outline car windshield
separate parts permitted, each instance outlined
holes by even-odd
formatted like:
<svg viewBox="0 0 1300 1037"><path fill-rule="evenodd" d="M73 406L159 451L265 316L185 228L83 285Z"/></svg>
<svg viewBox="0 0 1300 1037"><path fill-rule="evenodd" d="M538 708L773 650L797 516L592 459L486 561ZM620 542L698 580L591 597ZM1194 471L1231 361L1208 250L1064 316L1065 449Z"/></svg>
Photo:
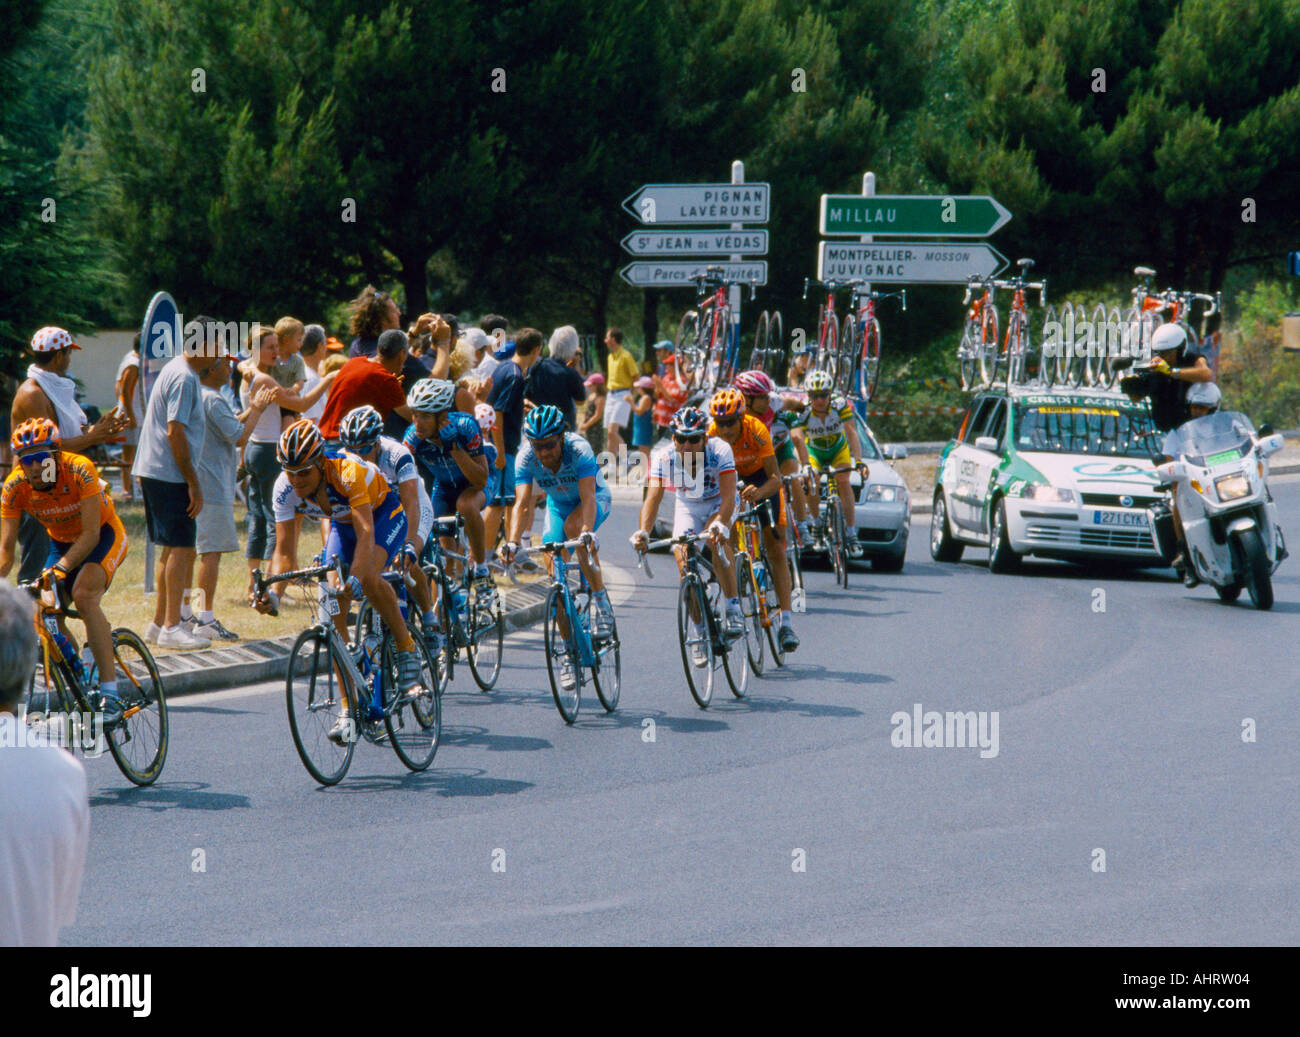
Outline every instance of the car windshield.
<svg viewBox="0 0 1300 1037"><path fill-rule="evenodd" d="M1248 449L1255 433L1255 428L1246 416L1238 412L1221 412L1190 420L1169 434L1165 446L1165 454L1205 458L1232 451L1243 452Z"/></svg>
<svg viewBox="0 0 1300 1037"><path fill-rule="evenodd" d="M1016 448L1020 451L1123 457L1150 458L1160 439L1146 408L1108 400L1088 401L1062 400L1018 404L1016 408Z"/></svg>
<svg viewBox="0 0 1300 1037"><path fill-rule="evenodd" d="M861 416L855 414L857 430L862 452L862 459L868 461L881 459L881 455L877 449L877 445Z"/></svg>

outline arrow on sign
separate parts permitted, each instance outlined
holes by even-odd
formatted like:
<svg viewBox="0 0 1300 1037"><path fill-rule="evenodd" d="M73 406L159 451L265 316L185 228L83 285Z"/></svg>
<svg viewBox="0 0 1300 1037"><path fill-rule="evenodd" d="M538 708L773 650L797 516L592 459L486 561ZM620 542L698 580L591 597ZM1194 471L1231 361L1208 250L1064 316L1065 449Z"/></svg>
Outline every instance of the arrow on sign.
<svg viewBox="0 0 1300 1037"><path fill-rule="evenodd" d="M1006 224L1013 216L1005 207L989 196L864 195L822 195L820 210L820 232L824 235L907 235L953 237L985 237Z"/></svg>
<svg viewBox="0 0 1300 1037"><path fill-rule="evenodd" d="M676 229L632 232L622 240L622 247L632 255L648 255L681 256L745 254L764 255L768 253L768 232L764 229L736 231L725 229L694 230L682 228Z"/></svg>
<svg viewBox="0 0 1300 1037"><path fill-rule="evenodd" d="M770 185L766 183L719 184L647 184L623 201L623 208L645 225L666 224L707 224L721 222L746 223L767 223L769 214Z"/></svg>
<svg viewBox="0 0 1300 1037"><path fill-rule="evenodd" d="M693 262L687 261L645 261L630 263L619 272L625 282L635 287L687 287L692 285L690 278L696 274L704 273L707 267L712 266L720 269L723 277L731 281L767 285L767 261L717 263L708 261Z"/></svg>
<svg viewBox="0 0 1300 1037"><path fill-rule="evenodd" d="M819 280L845 280L859 278L873 282L894 283L941 283L964 284L971 275L990 277L1006 267L1007 259L987 244L975 244L932 242L892 242L858 243L823 241L820 245L818 271Z"/></svg>

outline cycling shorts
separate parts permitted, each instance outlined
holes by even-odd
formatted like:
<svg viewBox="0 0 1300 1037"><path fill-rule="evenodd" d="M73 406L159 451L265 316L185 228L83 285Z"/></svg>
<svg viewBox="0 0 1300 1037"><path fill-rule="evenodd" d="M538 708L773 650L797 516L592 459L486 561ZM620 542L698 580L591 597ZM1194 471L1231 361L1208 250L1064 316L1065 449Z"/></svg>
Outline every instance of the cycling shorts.
<svg viewBox="0 0 1300 1037"><path fill-rule="evenodd" d="M389 493L373 511L374 538L376 545L384 549L386 553L385 565L391 564L397 557L406 541L408 527L405 514L396 491L390 489ZM352 523L331 521L325 548L325 558L337 556L349 567L353 562L357 540L355 528Z"/></svg>
<svg viewBox="0 0 1300 1037"><path fill-rule="evenodd" d="M776 532L779 537L785 526L784 489L783 486L778 492L758 502L755 507L761 528L777 527ZM768 478L765 472L760 472L753 475L740 477L742 485L761 486Z"/></svg>
<svg viewBox="0 0 1300 1037"><path fill-rule="evenodd" d="M847 438L831 450L823 451L809 445L808 449L811 466L819 472L831 468L843 468L851 465L851 454Z"/></svg>
<svg viewBox="0 0 1300 1037"><path fill-rule="evenodd" d="M68 574L67 585L71 589L85 564L92 563L100 565L107 575L106 587L111 583L116 570L124 560L127 552L128 542L124 528L119 521L102 523L99 540L88 556ZM72 542L51 541L46 563L46 568L54 566L72 545Z"/></svg>
<svg viewBox="0 0 1300 1037"><path fill-rule="evenodd" d="M797 455L792 441L788 438L779 445L775 447L775 456L778 464L778 468L787 461L796 459Z"/></svg>
<svg viewBox="0 0 1300 1037"><path fill-rule="evenodd" d="M566 539L564 531L564 523L570 515L581 507L581 502L574 503L558 502L548 494L547 501L547 517L543 540L544 545ZM598 529L608 516L612 506L612 496L607 488L596 492L596 513L593 530Z"/></svg>

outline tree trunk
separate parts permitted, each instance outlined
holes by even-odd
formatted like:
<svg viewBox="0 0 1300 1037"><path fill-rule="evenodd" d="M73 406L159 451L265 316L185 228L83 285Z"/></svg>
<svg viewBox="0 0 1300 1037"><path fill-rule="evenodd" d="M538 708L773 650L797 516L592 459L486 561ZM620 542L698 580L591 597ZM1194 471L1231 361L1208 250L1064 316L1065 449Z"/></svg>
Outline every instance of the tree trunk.
<svg viewBox="0 0 1300 1037"><path fill-rule="evenodd" d="M608 352L604 340L606 331L608 327L607 320L608 301L610 290L610 280L612 273L610 268L606 268L602 274L600 286L596 291L594 299L593 315L596 338L596 346L597 370L603 373L607 370Z"/></svg>
<svg viewBox="0 0 1300 1037"><path fill-rule="evenodd" d="M428 309L428 296L426 271L427 257L417 257L413 255L401 256L402 269L401 278L405 296L405 315L408 323L414 323L417 318Z"/></svg>
<svg viewBox="0 0 1300 1037"><path fill-rule="evenodd" d="M642 326L645 348L645 358L652 361L654 357L652 346L658 339L658 317L657 313L660 293L654 289L646 289L643 293L643 303Z"/></svg>

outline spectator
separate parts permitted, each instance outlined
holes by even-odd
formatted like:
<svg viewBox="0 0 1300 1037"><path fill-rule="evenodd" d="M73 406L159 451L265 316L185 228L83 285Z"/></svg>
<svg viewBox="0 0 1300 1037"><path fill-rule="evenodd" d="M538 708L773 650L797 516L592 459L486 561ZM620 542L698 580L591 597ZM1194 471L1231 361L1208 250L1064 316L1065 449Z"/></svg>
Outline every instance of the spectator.
<svg viewBox="0 0 1300 1037"><path fill-rule="evenodd" d="M434 351L433 371L431 375L430 366L410 352L411 338L407 338L408 352L398 379L405 394L416 382L428 377L445 378L449 367L453 328L446 318L429 313L421 316L412 329L419 340L431 344ZM410 422L393 411L384 417L383 434L400 441L404 435Z"/></svg>
<svg viewBox="0 0 1300 1037"><path fill-rule="evenodd" d="M494 344L494 339L486 332L478 328L471 328L466 331L461 340L471 350L473 358L472 370L475 375L485 379L490 378L493 371L499 362L492 356L491 348Z"/></svg>
<svg viewBox="0 0 1300 1037"><path fill-rule="evenodd" d="M0 580L0 790L0 946L55 946L60 928L74 922L88 845L89 831L88 785L83 765L63 749L44 743L16 712L36 666L38 648L30 599L6 580Z"/></svg>
<svg viewBox="0 0 1300 1037"><path fill-rule="evenodd" d="M576 330L569 326L558 328L552 335L548 349L550 355L539 359L529 370L524 399L533 406L554 405L564 417L566 431L576 431L576 404L586 401L586 390L581 374L566 362L578 352L578 339Z"/></svg>
<svg viewBox="0 0 1300 1037"><path fill-rule="evenodd" d="M127 417L127 425L124 431L125 437L121 455L122 463L121 474L124 493L128 500L134 500L134 485L131 468L139 436L139 425L143 415L143 403L140 358L141 335L137 332L134 337L132 349L125 354L117 369L116 390L119 412Z"/></svg>
<svg viewBox="0 0 1300 1037"><path fill-rule="evenodd" d="M409 423L412 414L406 403L406 396L398 377L404 369L408 351L406 334L395 327L384 332L379 341L375 356L353 356L342 366L327 399L324 413L318 425L326 439L326 451L329 456L337 456L339 452L338 435L339 423L348 411L365 404L372 406L386 419L394 411ZM440 339L448 332L440 318L432 329L435 339Z"/></svg>
<svg viewBox="0 0 1300 1037"><path fill-rule="evenodd" d="M480 320L480 329L489 335L493 342L491 349L492 365L486 373L491 374L497 364L514 357L514 341L508 341L508 323L504 317L494 314L489 314Z"/></svg>
<svg viewBox="0 0 1300 1037"><path fill-rule="evenodd" d="M432 332L434 314L425 314L408 332L412 355L419 363L421 370L417 373L413 367L403 376L404 387L408 390L415 382L425 377L447 379L450 366L450 354L459 344L460 331L458 318L453 314L442 314L441 319L449 327L449 334L439 341L435 341Z"/></svg>
<svg viewBox="0 0 1300 1037"><path fill-rule="evenodd" d="M631 407L630 444L643 455L645 463L644 472L648 474L648 468L653 437L652 411L654 403L654 382L652 377L644 375L635 380Z"/></svg>
<svg viewBox="0 0 1300 1037"><path fill-rule="evenodd" d="M604 375L597 372L588 376L584 383L590 391L584 413L584 417L579 427L578 431L586 437L594 453L599 454L605 449L604 411L607 397Z"/></svg>
<svg viewBox="0 0 1300 1037"><path fill-rule="evenodd" d="M791 359L788 368L786 384L790 387L802 389L805 378L810 369L813 352L813 346L805 344L801 346L793 346Z"/></svg>
<svg viewBox="0 0 1300 1037"><path fill-rule="evenodd" d="M689 395L689 385L681 376L668 339L656 344L655 349L663 372L652 377L656 392L656 399L653 410L653 423L655 427L657 441L670 436L670 424L674 415L685 403Z"/></svg>
<svg viewBox="0 0 1300 1037"><path fill-rule="evenodd" d="M63 451L85 454L93 447L108 441L126 428L127 418L111 412L87 429L85 413L76 401L76 385L68 375L72 351L81 349L66 330L56 327L43 327L35 333L30 346L34 359L14 396L10 417L11 428L15 428L24 420L40 417L49 418L59 427ZM17 582L32 582L42 573L51 543L42 523L25 513L18 528L21 561Z"/></svg>
<svg viewBox="0 0 1300 1037"><path fill-rule="evenodd" d="M351 314L350 330L354 337L349 350L349 357L373 356L377 349L379 336L386 330L401 328L401 313L396 303L387 292L378 291L372 286L368 285L349 307Z"/></svg>
<svg viewBox="0 0 1300 1037"><path fill-rule="evenodd" d="M300 355L304 362L306 370L305 390L311 390L321 379L321 365L327 355L325 330L320 324L311 324L305 328ZM301 415L318 423L325 407L325 400L323 396Z"/></svg>
<svg viewBox="0 0 1300 1037"><path fill-rule="evenodd" d="M330 352L321 365L321 376L340 371L349 359L341 352ZM328 393L326 399L328 402Z"/></svg>
<svg viewBox="0 0 1300 1037"><path fill-rule="evenodd" d="M515 357L500 364L493 373L491 392L488 401L497 413L493 441L496 452L495 466L501 476L496 497L489 502L484 514L487 551L494 550L504 508L512 507L515 500L515 460L521 439L527 373L539 359L543 338L537 329L525 328L517 334Z"/></svg>
<svg viewBox="0 0 1300 1037"><path fill-rule="evenodd" d="M630 400L632 385L638 375L637 361L623 345L623 334L620 329L612 327L607 330L605 341L608 350L606 387L608 395L605 407L605 425L608 435L608 449L617 456L620 452L631 417Z"/></svg>
<svg viewBox="0 0 1300 1037"><path fill-rule="evenodd" d="M216 617L214 608L221 555L240 549L234 515L234 499L237 447L242 446L265 414L271 414L278 426L278 408L274 405L279 392L274 384L261 384L248 408L237 416L219 389L228 379L233 357L221 356L201 381L201 394L206 426L203 448L198 460L197 471L205 504L196 521L196 548L198 555L197 593L192 596L199 610L191 613L189 600L182 603L181 624L190 623L195 634L214 640L238 641L240 636L228 630Z"/></svg>

